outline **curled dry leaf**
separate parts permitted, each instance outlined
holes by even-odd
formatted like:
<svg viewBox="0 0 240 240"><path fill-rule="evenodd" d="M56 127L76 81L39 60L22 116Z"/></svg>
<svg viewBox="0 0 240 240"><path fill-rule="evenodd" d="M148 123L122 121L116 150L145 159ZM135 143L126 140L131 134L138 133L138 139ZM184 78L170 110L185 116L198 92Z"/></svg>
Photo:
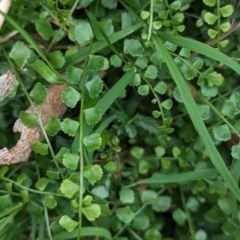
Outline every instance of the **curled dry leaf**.
<svg viewBox="0 0 240 240"><path fill-rule="evenodd" d="M31 145L36 141L43 141L43 136L42 131L38 123L35 128L29 128L26 126L18 119L15 123L13 130L15 132L20 132L21 134L20 138L16 145L13 148L9 149L6 148L0 149L0 165L11 164L21 162L27 160L31 152ZM61 100L61 95L63 91L68 85L64 85L56 86L54 85L49 88L47 97L44 103L35 107L44 125L53 117L57 117L61 118L65 112L67 108L65 104ZM0 91L0 96L7 96L1 92L7 91L1 88ZM31 106L27 111L31 113L34 112ZM8 89L7 92L10 92Z"/></svg>

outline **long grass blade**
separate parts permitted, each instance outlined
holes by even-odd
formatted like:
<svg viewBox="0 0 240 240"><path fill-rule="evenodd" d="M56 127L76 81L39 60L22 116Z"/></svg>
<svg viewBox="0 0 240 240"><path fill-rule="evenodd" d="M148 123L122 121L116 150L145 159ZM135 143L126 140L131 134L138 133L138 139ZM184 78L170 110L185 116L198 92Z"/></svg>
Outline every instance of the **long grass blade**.
<svg viewBox="0 0 240 240"><path fill-rule="evenodd" d="M202 170L199 170L188 172L181 173L169 175L164 175L160 177L144 179L129 185L123 188L127 188L135 186L141 184L157 184L176 183L180 183L184 182L193 181L200 179L209 178L215 177L217 174L217 170L215 169L206 169Z"/></svg>
<svg viewBox="0 0 240 240"><path fill-rule="evenodd" d="M168 41L176 45L189 49L194 52L196 52L202 55L204 55L215 60L224 64L239 74L240 74L240 64L239 64L235 61L226 55L219 51L211 47L206 44L200 42L189 38L178 36L166 33L158 32L158 34L163 40Z"/></svg>
<svg viewBox="0 0 240 240"><path fill-rule="evenodd" d="M216 169L217 169L229 188L238 200L240 201L240 191L236 182L230 173L225 164L223 160L215 146L205 126L193 97L187 84L176 64L168 51L165 47L161 39L155 34L153 36L153 40L156 47L163 55L169 70L177 86L182 98L189 115L194 125L194 126L201 138L207 151L208 155Z"/></svg>
<svg viewBox="0 0 240 240"><path fill-rule="evenodd" d="M81 231L81 237L93 236L96 237L102 237L107 240L110 239L112 239L110 232L107 229L98 227L83 227ZM53 240L61 240L74 239L72 238L76 239L78 235L78 230L74 230L73 232L63 232L58 234L54 236L53 235Z"/></svg>
<svg viewBox="0 0 240 240"><path fill-rule="evenodd" d="M20 26L16 21L9 16L5 14L0 11L0 14L4 15L4 16L6 20L13 28L19 32L22 36L33 48L36 52L42 59L48 63L48 60L43 52L39 47L38 45L34 40L28 33L25 29Z"/></svg>

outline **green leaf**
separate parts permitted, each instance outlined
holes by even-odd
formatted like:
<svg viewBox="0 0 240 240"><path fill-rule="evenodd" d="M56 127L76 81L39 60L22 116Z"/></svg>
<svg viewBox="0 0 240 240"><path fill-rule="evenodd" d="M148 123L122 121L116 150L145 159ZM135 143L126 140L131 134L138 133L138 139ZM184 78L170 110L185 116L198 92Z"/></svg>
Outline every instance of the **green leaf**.
<svg viewBox="0 0 240 240"><path fill-rule="evenodd" d="M224 214L229 215L232 211L232 202L230 198L224 197L220 197L222 198L219 198L217 202L219 207Z"/></svg>
<svg viewBox="0 0 240 240"><path fill-rule="evenodd" d="M49 179L44 178L40 178L36 183L35 185L38 190L43 191L45 190L46 186L47 186L49 181L47 180Z"/></svg>
<svg viewBox="0 0 240 240"><path fill-rule="evenodd" d="M90 195L86 195L83 200L83 205L88 206L92 203L93 197Z"/></svg>
<svg viewBox="0 0 240 240"><path fill-rule="evenodd" d="M148 59L146 57L142 56L138 56L135 62L136 65L142 69L145 69L146 68L148 63ZM157 72L157 69L156 70Z"/></svg>
<svg viewBox="0 0 240 240"><path fill-rule="evenodd" d="M214 135L215 138L220 141L226 141L230 139L231 137L231 133L229 127L225 124L223 125L215 126L212 131Z"/></svg>
<svg viewBox="0 0 240 240"><path fill-rule="evenodd" d="M162 158L160 157L164 156L165 152L166 152L164 147L160 146L158 146L154 148L155 153L158 158Z"/></svg>
<svg viewBox="0 0 240 240"><path fill-rule="evenodd" d="M30 57L31 53L31 51L23 42L19 41L17 41L13 46L9 55L14 61L19 68L23 68L23 67L27 62Z"/></svg>
<svg viewBox="0 0 240 240"><path fill-rule="evenodd" d="M40 141L35 141L31 146L32 150L37 153L41 155L47 155L48 153L48 144L39 142Z"/></svg>
<svg viewBox="0 0 240 240"><path fill-rule="evenodd" d="M98 198L104 199L108 197L109 197L109 193L106 188L105 186L101 185L97 186L92 189L92 194L93 194Z"/></svg>
<svg viewBox="0 0 240 240"><path fill-rule="evenodd" d="M60 187L60 190L64 196L68 198L72 198L77 191L78 191L79 187L78 185L74 183L70 180L69 179L65 179L65 181L64 179Z"/></svg>
<svg viewBox="0 0 240 240"><path fill-rule="evenodd" d="M44 201L46 205L49 209L52 209L56 207L57 206L57 202L53 195L49 195L45 197L44 196Z"/></svg>
<svg viewBox="0 0 240 240"><path fill-rule="evenodd" d="M143 230L149 228L150 221L148 216L146 215L141 215L143 216L138 216L138 217L133 219L133 221L131 225L134 229L139 230Z"/></svg>
<svg viewBox="0 0 240 240"><path fill-rule="evenodd" d="M141 200L143 204L153 204L157 202L157 199L158 197L156 192L152 190L145 190L141 192Z"/></svg>
<svg viewBox="0 0 240 240"><path fill-rule="evenodd" d="M134 57L136 57L142 55L142 54L144 50L144 49L140 41L139 40L131 39L125 39L124 42L124 52L125 54L129 54Z"/></svg>
<svg viewBox="0 0 240 240"><path fill-rule="evenodd" d="M228 45L229 41L228 39L226 40L220 41L219 44L222 48L226 47Z"/></svg>
<svg viewBox="0 0 240 240"><path fill-rule="evenodd" d="M162 240L162 235L157 229L152 228L148 229L145 233L145 238L143 239L148 240ZM164 240L174 240L171 238L164 238Z"/></svg>
<svg viewBox="0 0 240 240"><path fill-rule="evenodd" d="M209 119L210 113L210 107L207 105L198 105L198 108L200 113L203 120L205 120Z"/></svg>
<svg viewBox="0 0 240 240"><path fill-rule="evenodd" d="M117 7L117 0L101 0L101 5L102 3L103 7L111 9L113 9Z"/></svg>
<svg viewBox="0 0 240 240"><path fill-rule="evenodd" d="M162 19L167 19L169 14L169 11L159 11L158 16Z"/></svg>
<svg viewBox="0 0 240 240"><path fill-rule="evenodd" d="M149 87L146 83L145 85L140 85L138 88L138 92L140 95L144 96L148 95L149 91Z"/></svg>
<svg viewBox="0 0 240 240"><path fill-rule="evenodd" d="M42 104L45 100L47 96L47 88L42 84L38 82L38 84L37 82L32 90L31 89L30 95L32 99L33 99L35 103L39 105Z"/></svg>
<svg viewBox="0 0 240 240"><path fill-rule="evenodd" d="M28 127L32 128L36 127L37 121L37 116L36 114L22 111L19 113L19 117L22 123Z"/></svg>
<svg viewBox="0 0 240 240"><path fill-rule="evenodd" d="M166 110L170 110L172 108L173 104L173 103L171 99L168 99L166 100L161 103L162 107L166 109Z"/></svg>
<svg viewBox="0 0 240 240"><path fill-rule="evenodd" d="M112 56L111 54L110 60L110 64L115 67L115 68L123 66L122 65L122 61L120 57L118 55L114 54Z"/></svg>
<svg viewBox="0 0 240 240"><path fill-rule="evenodd" d="M46 131L49 136L53 136L57 134L61 129L61 124L60 120L56 117L52 117L44 127Z"/></svg>
<svg viewBox="0 0 240 240"><path fill-rule="evenodd" d="M164 62L163 56L162 56L161 52L157 51L156 51L150 56L150 60L156 65L158 65Z"/></svg>
<svg viewBox="0 0 240 240"><path fill-rule="evenodd" d="M188 201L187 199L186 205L187 209L188 209L193 212L197 211L199 207L200 203L199 205L199 202L196 197L192 196L189 196Z"/></svg>
<svg viewBox="0 0 240 240"><path fill-rule="evenodd" d="M160 117L162 113L159 111L154 110L152 113L152 116L155 118L159 118Z"/></svg>
<svg viewBox="0 0 240 240"><path fill-rule="evenodd" d="M62 93L61 98L64 103L66 103L67 106L71 108L74 108L79 100L80 100L81 96L79 92L72 87L68 86Z"/></svg>
<svg viewBox="0 0 240 240"><path fill-rule="evenodd" d="M216 21L218 18L218 16L217 15L210 13L212 12L208 12L204 15L204 19L209 25L213 25Z"/></svg>
<svg viewBox="0 0 240 240"><path fill-rule="evenodd" d="M167 49L172 52L175 52L177 48L177 45L174 44L168 41L167 40L164 44Z"/></svg>
<svg viewBox="0 0 240 240"><path fill-rule="evenodd" d="M231 236L235 235L236 232L238 232L238 230L233 222L229 220L227 220L221 227L222 232L223 230L224 235L228 236L229 235L233 235Z"/></svg>
<svg viewBox="0 0 240 240"><path fill-rule="evenodd" d="M89 165L84 167L84 176L88 181L90 183L93 185L94 184L98 181L101 180L103 173L102 169L99 165L95 164L93 165Z"/></svg>
<svg viewBox="0 0 240 240"><path fill-rule="evenodd" d="M179 51L179 55L183 57L188 58L190 57L190 50L185 48L181 48L180 53Z"/></svg>
<svg viewBox="0 0 240 240"><path fill-rule="evenodd" d="M171 206L172 201L171 197L167 196L159 196L152 206L152 209L157 212L164 212L168 210Z"/></svg>
<svg viewBox="0 0 240 240"><path fill-rule="evenodd" d="M93 151L97 149L101 146L102 140L102 138L101 138L99 133L95 133L88 135L83 138L83 142L86 147L88 151Z"/></svg>
<svg viewBox="0 0 240 240"><path fill-rule="evenodd" d="M30 201L27 205L27 211L32 215L38 219L42 217L43 207L38 204L38 203L34 201Z"/></svg>
<svg viewBox="0 0 240 240"><path fill-rule="evenodd" d="M132 156L136 158L137 159L143 158L142 157L144 153L144 149L140 147L136 146L134 146L131 150L130 152Z"/></svg>
<svg viewBox="0 0 240 240"><path fill-rule="evenodd" d="M65 82L64 78L59 74L58 74L55 72L47 65L42 61L40 60L36 60L36 62L30 66L37 72L47 81L52 84L60 84Z"/></svg>
<svg viewBox="0 0 240 240"><path fill-rule="evenodd" d="M117 208L116 210L116 214L117 216L122 222L127 223L131 222L134 216L134 213L129 206L125 206L127 207Z"/></svg>
<svg viewBox="0 0 240 240"><path fill-rule="evenodd" d="M228 100L226 100L226 102L225 100L221 111L223 115L224 115L230 118L231 120L234 117L237 111L237 109L235 105L232 101Z"/></svg>
<svg viewBox="0 0 240 240"><path fill-rule="evenodd" d="M158 29L162 28L162 24L163 26L162 21L153 21L153 25L154 29L158 30Z"/></svg>
<svg viewBox="0 0 240 240"><path fill-rule="evenodd" d="M231 24L228 22L226 22L224 23L219 26L220 28L223 32L227 32L231 27Z"/></svg>
<svg viewBox="0 0 240 240"><path fill-rule="evenodd" d="M60 179L60 173L55 171L50 171L49 169L46 173L48 177L54 179L58 179L56 180Z"/></svg>
<svg viewBox="0 0 240 240"><path fill-rule="evenodd" d="M119 195L121 203L126 204L130 204L134 202L135 198L134 191L130 189L124 188L126 189L121 189L119 193Z"/></svg>
<svg viewBox="0 0 240 240"><path fill-rule="evenodd" d="M99 204L92 204L88 206L83 208L82 211L85 216L89 221L93 221L100 216L101 212L101 209Z"/></svg>
<svg viewBox="0 0 240 240"><path fill-rule="evenodd" d="M93 34L92 29L89 23L85 21L81 21L80 23L75 26L74 32L75 36L75 40L81 45L85 44L89 42L93 39Z"/></svg>
<svg viewBox="0 0 240 240"><path fill-rule="evenodd" d="M62 68L65 63L65 59L62 52L60 50L56 50L58 51L54 51L47 54L49 55L47 55L53 67L57 69Z"/></svg>
<svg viewBox="0 0 240 240"><path fill-rule="evenodd" d="M208 82L208 86L210 87L215 86L221 86L224 80L223 76L220 74L214 71L212 72L209 74L208 74L205 76Z"/></svg>
<svg viewBox="0 0 240 240"><path fill-rule="evenodd" d="M90 97L93 98L97 97L102 91L103 87L103 83L102 79L98 76L97 76L90 81L85 84L86 87L88 91Z"/></svg>
<svg viewBox="0 0 240 240"><path fill-rule="evenodd" d="M185 223L186 219L186 215L184 211L182 209L178 208L174 210L172 214L173 215L173 219L180 225L183 225Z"/></svg>
<svg viewBox="0 0 240 240"><path fill-rule="evenodd" d="M78 167L79 160L79 156L75 154L67 153L66 152L63 156L62 162L64 166L71 170L76 170Z"/></svg>
<svg viewBox="0 0 240 240"><path fill-rule="evenodd" d="M79 3L79 5L83 8L85 8L89 6L94 0L80 0Z"/></svg>
<svg viewBox="0 0 240 240"><path fill-rule="evenodd" d="M79 126L79 122L76 121L69 118L65 118L61 124L61 127L62 131L70 136L74 137L75 136Z"/></svg>
<svg viewBox="0 0 240 240"><path fill-rule="evenodd" d="M216 2L216 0L203 0L203 1L206 5L211 7L214 6L215 6Z"/></svg>
<svg viewBox="0 0 240 240"><path fill-rule="evenodd" d="M102 20L99 24L99 25L103 31L106 36L108 37L114 33L114 27L112 19L106 19ZM104 39L104 38L101 34L98 38L98 33L97 35L97 39L102 40L100 39Z"/></svg>
<svg viewBox="0 0 240 240"><path fill-rule="evenodd" d="M4 177L4 175L8 172L9 168L10 167L4 166L0 168L0 176L3 177Z"/></svg>
<svg viewBox="0 0 240 240"><path fill-rule="evenodd" d="M177 1L179 0L172 2L169 6L172 10L176 10L175 11L180 9L181 5L181 1Z"/></svg>
<svg viewBox="0 0 240 240"><path fill-rule="evenodd" d="M100 121L101 117L101 110L95 107L93 107L91 108L85 109L84 112L85 119L87 124L89 125L93 125Z"/></svg>
<svg viewBox="0 0 240 240"><path fill-rule="evenodd" d="M112 212L109 206L109 204L102 204L100 205L101 209L101 215L102 217L111 216L112 214Z"/></svg>
<svg viewBox="0 0 240 240"><path fill-rule="evenodd" d="M162 95L166 93L167 89L167 85L163 82L159 82L154 88L155 91Z"/></svg>
<svg viewBox="0 0 240 240"><path fill-rule="evenodd" d="M53 35L54 32L53 31L52 26L50 22L47 18L40 18L42 19L38 19L35 23L36 29L38 33L43 39L47 41L51 39Z"/></svg>
<svg viewBox="0 0 240 240"><path fill-rule="evenodd" d="M145 11L143 9L140 13L140 17L144 20L145 20L150 16L150 12L149 11Z"/></svg>
<svg viewBox="0 0 240 240"><path fill-rule="evenodd" d="M194 233L195 240L207 240L207 235L205 231L201 229L198 229L200 230L196 231L195 235Z"/></svg>
<svg viewBox="0 0 240 240"><path fill-rule="evenodd" d="M231 152L232 157L238 160L240 160L240 145L234 145L233 147L232 145Z"/></svg>
<svg viewBox="0 0 240 240"><path fill-rule="evenodd" d="M83 70L70 65L69 67L68 65L66 72L66 76L69 82L70 82L74 84L79 84L80 82L81 77Z"/></svg>
<svg viewBox="0 0 240 240"><path fill-rule="evenodd" d="M65 5L71 0L59 0L61 4Z"/></svg>
<svg viewBox="0 0 240 240"><path fill-rule="evenodd" d="M117 164L114 162L112 161L107 162L104 166L104 169L109 172L112 173L116 171L117 169Z"/></svg>
<svg viewBox="0 0 240 240"><path fill-rule="evenodd" d="M158 133L157 128L158 124L157 124L156 120L151 117L149 117L143 116L139 114L135 119L134 123L138 126L151 133L156 134Z"/></svg>
<svg viewBox="0 0 240 240"><path fill-rule="evenodd" d="M153 65L149 65L146 70L144 74L144 76L151 79L155 79L157 76L158 72L157 68Z"/></svg>
<svg viewBox="0 0 240 240"><path fill-rule="evenodd" d="M87 65L88 69L94 71L107 70L109 67L109 63L108 59L102 56L98 55L89 55L88 63Z"/></svg>
<svg viewBox="0 0 240 240"><path fill-rule="evenodd" d="M208 29L207 33L210 38L213 39L217 36L218 32L218 31L215 30L210 28L211 29Z"/></svg>
<svg viewBox="0 0 240 240"><path fill-rule="evenodd" d="M136 73L134 76L134 78L130 81L129 85L132 86L139 86L141 83L141 78L140 74Z"/></svg>
<svg viewBox="0 0 240 240"><path fill-rule="evenodd" d="M219 9L222 16L223 17L227 17L231 16L234 10L232 5L227 5L223 7L222 7Z"/></svg>
<svg viewBox="0 0 240 240"><path fill-rule="evenodd" d="M73 220L69 217L66 215L64 215L60 218L59 223L60 225L69 232L71 232L78 226L78 222L77 222Z"/></svg>

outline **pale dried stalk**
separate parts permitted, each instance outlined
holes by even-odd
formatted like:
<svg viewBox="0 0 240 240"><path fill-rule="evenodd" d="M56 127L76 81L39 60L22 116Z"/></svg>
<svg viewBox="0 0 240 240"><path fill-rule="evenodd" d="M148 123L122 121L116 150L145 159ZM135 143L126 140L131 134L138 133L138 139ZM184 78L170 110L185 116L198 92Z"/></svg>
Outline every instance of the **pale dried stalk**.
<svg viewBox="0 0 240 240"><path fill-rule="evenodd" d="M1 76L0 77L0 101L2 101L5 97L9 95L9 94L13 89L15 85L16 79L14 75L15 74L13 74L9 71Z"/></svg>
<svg viewBox="0 0 240 240"><path fill-rule="evenodd" d="M42 131L38 123L35 128L29 128L26 126L18 119L15 123L13 130L15 132L20 132L21 134L20 138L16 145L13 148L9 149L6 148L0 149L0 165L6 165L25 161L28 159L31 152L31 145L36 141L42 141L44 137L43 136ZM56 86L57 85L51 86L48 90L48 94L46 99L44 103L35 107L41 119L43 124L46 124L52 117L56 117L61 118L65 112L67 108L65 104L61 101L61 95L63 91L67 87L64 83L64 85ZM31 106L26 112L34 112ZM0 88L0 93L2 90Z"/></svg>
<svg viewBox="0 0 240 240"><path fill-rule="evenodd" d="M0 11L4 13L5 14L7 14L11 5L11 0L0 0ZM1 13L0 16L0 29L1 29L5 19L4 18L4 17Z"/></svg>

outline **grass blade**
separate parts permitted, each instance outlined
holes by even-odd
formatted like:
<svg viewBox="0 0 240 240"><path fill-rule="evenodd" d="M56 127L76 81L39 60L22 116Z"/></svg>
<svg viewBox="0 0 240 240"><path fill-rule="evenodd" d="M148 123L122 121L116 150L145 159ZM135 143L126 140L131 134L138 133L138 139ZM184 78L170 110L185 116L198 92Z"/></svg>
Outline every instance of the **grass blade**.
<svg viewBox="0 0 240 240"><path fill-rule="evenodd" d="M4 16L6 20L13 28L19 32L22 36L33 48L39 56L41 56L42 59L48 63L49 63L48 60L43 52L39 47L38 45L34 40L28 33L25 29L20 26L16 21L9 16L5 14L0 11L0 14L4 15Z"/></svg>
<svg viewBox="0 0 240 240"><path fill-rule="evenodd" d="M101 114L103 115L110 107L113 103L118 97L122 92L128 84L133 78L134 76L134 72L126 72L123 77L120 79L118 81L99 101L96 105L95 107L101 110ZM72 145L72 149L73 153L77 154L78 153L79 139L79 134L77 133L75 137ZM84 124L84 136L88 135L90 133L94 126L92 125L90 126L86 124L86 121Z"/></svg>
<svg viewBox="0 0 240 240"><path fill-rule="evenodd" d="M200 136L208 153L209 157L216 169L217 169L229 188L238 200L240 201L240 191L236 182L233 178L226 166L222 158L216 148L205 126L193 97L187 84L176 64L168 51L163 44L162 40L158 36L154 34L153 36L153 40L156 47L163 55L169 70L177 86L182 98L189 115L193 123L195 128Z"/></svg>
<svg viewBox="0 0 240 240"><path fill-rule="evenodd" d="M202 55L204 55L215 60L224 64L239 74L240 74L240 64L239 64L226 55L219 51L209 46L208 45L192 39L174 35L166 33L158 32L158 34L163 40L168 41L174 44L198 53Z"/></svg>
<svg viewBox="0 0 240 240"><path fill-rule="evenodd" d="M102 237L107 240L108 239L112 239L110 232L106 229L98 227L83 227L81 231L81 237L93 236L96 237ZM53 240L62 240L73 239L77 238L78 234L78 230L77 229L72 232L63 232L54 236L53 235Z"/></svg>
<svg viewBox="0 0 240 240"><path fill-rule="evenodd" d="M203 169L205 170L200 170L188 172L181 173L169 175L163 175L162 177L150 178L144 179L129 185L123 188L127 188L135 186L141 184L156 184L175 183L180 183L185 182L199 180L197 179L210 178L215 177L217 174L217 170L213 169Z"/></svg>

